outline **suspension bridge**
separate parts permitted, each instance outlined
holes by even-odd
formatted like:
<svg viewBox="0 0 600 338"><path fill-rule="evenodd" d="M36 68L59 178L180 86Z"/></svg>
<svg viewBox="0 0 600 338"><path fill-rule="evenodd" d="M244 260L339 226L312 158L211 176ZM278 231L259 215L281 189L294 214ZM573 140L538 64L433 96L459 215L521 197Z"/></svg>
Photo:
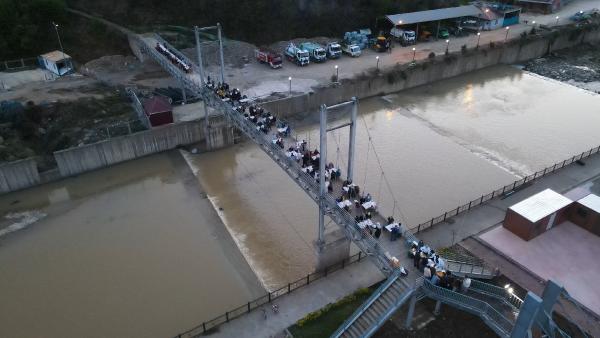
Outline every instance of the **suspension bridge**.
<svg viewBox="0 0 600 338"><path fill-rule="evenodd" d="M474 279L467 293L447 289L434 285L417 271L412 268L412 259L406 258L407 247L397 242L374 239L368 230L358 224L356 216L362 214L361 208L340 207L338 198L342 195L341 181L331 181L333 192L329 194L324 179L317 180L304 171L301 165L294 159L286 156L285 149L296 146L298 141L290 133L282 138L283 146L274 144L273 139L280 136L276 129L265 133L259 130L256 125L244 117L230 101L223 99L207 86L203 72L200 45L197 40L199 59L197 65L157 35L129 35L141 52L160 64L181 86L184 91L188 91L201 98L204 103L207 142L210 142L212 132L208 121L208 107L226 116L229 122L259 146L319 207L319 235L316 244L319 255L328 255L325 217L330 218L338 227L345 240L352 242L363 251L387 278L368 300L334 333L331 337L368 337L377 331L394 312L404 305L409 304L406 325L410 326L416 302L425 297L435 300L438 312L442 303L479 316L489 327L501 337L526 337L533 325L549 336L568 337L552 320L552 307L563 290L557 283L549 282L542 299L532 293L528 293L524 301L503 289ZM320 159L319 177L325 177L327 158L327 133L345 127L350 127L349 153L345 178L352 181L354 160L354 140L357 124L358 99L329 107L321 106ZM494 277L493 271L480 262L458 254L447 258L447 269L457 276L487 279ZM351 108L350 123L328 128L328 111ZM221 33L221 27L217 26L208 28L218 30L221 66L221 81L225 83ZM399 226L406 244L417 243L418 239L405 227ZM387 219L377 212L373 212L372 221L385 225ZM408 275L403 277L399 266L410 266ZM163 46L169 53L157 51L157 45ZM382 179L390 188L382 169ZM379 164L380 160L373 146L373 151Z"/></svg>

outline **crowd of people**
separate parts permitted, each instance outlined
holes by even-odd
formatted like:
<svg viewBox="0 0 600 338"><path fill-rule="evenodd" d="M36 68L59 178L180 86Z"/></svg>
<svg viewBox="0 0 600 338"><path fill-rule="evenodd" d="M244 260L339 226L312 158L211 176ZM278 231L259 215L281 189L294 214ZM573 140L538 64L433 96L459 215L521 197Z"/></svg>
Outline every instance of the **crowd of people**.
<svg viewBox="0 0 600 338"><path fill-rule="evenodd" d="M181 59L167 47L161 43L157 42L155 49L166 57L176 66L186 73L191 73L192 71L192 67L185 62L185 61Z"/></svg>
<svg viewBox="0 0 600 338"><path fill-rule="evenodd" d="M413 266L418 270L423 273L423 275L426 279L430 280L433 285L444 287L444 288L456 290L461 287L461 280L453 276L451 272L446 270L446 262L431 248L423 243L423 241L416 243L413 242L409 251L409 255L413 260Z"/></svg>

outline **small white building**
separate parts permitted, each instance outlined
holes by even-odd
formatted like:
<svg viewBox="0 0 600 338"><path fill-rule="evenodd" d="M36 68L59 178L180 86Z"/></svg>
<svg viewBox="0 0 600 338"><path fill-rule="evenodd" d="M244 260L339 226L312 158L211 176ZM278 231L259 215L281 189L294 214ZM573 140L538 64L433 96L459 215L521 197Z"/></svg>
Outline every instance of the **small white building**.
<svg viewBox="0 0 600 338"><path fill-rule="evenodd" d="M40 61L40 65L44 68L57 75L62 76L68 74L73 71L73 67L72 60L70 56L60 51L54 51L39 56Z"/></svg>

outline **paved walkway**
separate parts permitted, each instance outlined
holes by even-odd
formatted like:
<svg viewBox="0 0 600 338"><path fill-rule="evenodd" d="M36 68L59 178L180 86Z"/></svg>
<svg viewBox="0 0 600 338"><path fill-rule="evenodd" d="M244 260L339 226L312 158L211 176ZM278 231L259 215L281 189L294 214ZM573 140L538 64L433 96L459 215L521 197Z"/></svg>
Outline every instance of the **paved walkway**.
<svg viewBox="0 0 600 338"><path fill-rule="evenodd" d="M277 302L281 311L275 315L270 313L267 321L263 319L260 311L254 311L220 327L218 332L211 337L271 337L279 334L310 312L314 311L351 293L358 288L369 286L385 278L374 265L366 260L324 278L281 298ZM457 216L449 222L440 223L422 232L417 236L435 248L450 246L498 224L503 220L505 210L511 205L527 197L547 188L551 188L559 192L565 192L600 175L600 155L594 155L585 161L585 166L574 164L553 174L536 181L530 186L503 200L497 199L473 209L469 212ZM386 233L380 240L384 246L393 252L411 271L411 276L406 277L411 279L414 272L410 260L406 257L402 241L390 242Z"/></svg>

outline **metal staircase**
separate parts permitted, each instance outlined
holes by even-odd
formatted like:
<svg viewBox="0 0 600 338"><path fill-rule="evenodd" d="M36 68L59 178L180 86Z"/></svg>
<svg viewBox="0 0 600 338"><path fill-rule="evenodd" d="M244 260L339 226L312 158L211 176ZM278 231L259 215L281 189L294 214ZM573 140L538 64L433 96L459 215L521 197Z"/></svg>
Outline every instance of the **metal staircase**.
<svg viewBox="0 0 600 338"><path fill-rule="evenodd" d="M492 279L495 275L494 271L482 264L473 263L469 262L463 262L449 259L445 259L446 263L446 270L451 271L453 275L461 277L466 277L482 279Z"/></svg>
<svg viewBox="0 0 600 338"><path fill-rule="evenodd" d="M509 319L504 311L483 300L472 297L467 295L434 285L428 280L420 278L416 284L420 286L420 290L428 297L448 305L480 317L493 331L501 337L505 338L509 338L515 324L515 319Z"/></svg>
<svg viewBox="0 0 600 338"><path fill-rule="evenodd" d="M375 333L395 311L405 303L414 293L415 289L407 284L404 280L400 279L399 271L396 271L376 290L370 298L345 321L331 337L355 338L364 337L368 337Z"/></svg>
<svg viewBox="0 0 600 338"><path fill-rule="evenodd" d="M446 261L446 270L451 271L453 275L460 277L467 277L481 279L491 279L496 276L494 269L486 265L484 261L476 257L466 254L453 251L445 251L439 255Z"/></svg>

